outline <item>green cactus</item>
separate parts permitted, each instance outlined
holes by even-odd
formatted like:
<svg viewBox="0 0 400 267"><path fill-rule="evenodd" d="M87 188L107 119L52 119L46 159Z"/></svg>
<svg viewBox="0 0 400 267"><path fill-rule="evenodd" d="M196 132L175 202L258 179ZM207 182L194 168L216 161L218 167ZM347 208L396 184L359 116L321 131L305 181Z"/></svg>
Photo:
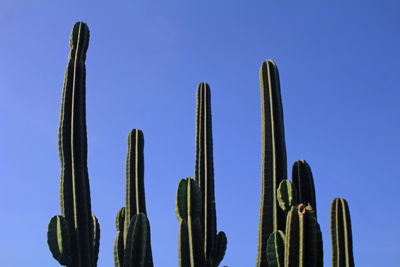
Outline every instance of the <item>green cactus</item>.
<svg viewBox="0 0 400 267"><path fill-rule="evenodd" d="M123 265L125 267L149 267L153 266L151 251L150 238L150 228L148 220L144 213L139 213L133 215L127 231L127 235L124 254Z"/></svg>
<svg viewBox="0 0 400 267"><path fill-rule="evenodd" d="M267 249L267 253L269 266L314 266L318 267L323 266L322 235L313 209L310 205L306 206L302 204L296 206L296 190L289 180L283 179L278 187L278 198L279 204L283 211L287 211L287 216L285 234L277 235L281 231L276 231L269 235ZM284 249L282 249L281 237L284 237ZM284 261L281 257L283 252L285 254Z"/></svg>
<svg viewBox="0 0 400 267"><path fill-rule="evenodd" d="M60 192L61 206L61 216L54 216L50 221L48 229L48 244L54 258L62 265L78 267L95 267L97 263L97 258L99 246L100 231L98 221L91 212L89 183L87 165L87 133L86 126L85 81L86 77L85 65L86 53L89 42L89 30L87 25L81 21L74 25L70 39L70 49L69 60L66 70L62 96L61 112L58 136L59 142L59 152L61 164L61 188Z"/></svg>
<svg viewBox="0 0 400 267"><path fill-rule="evenodd" d="M350 215L348 205L345 199L341 198L336 198L332 201L331 210L331 223L332 257L332 267L354 267L353 251L352 246L352 236Z"/></svg>
<svg viewBox="0 0 400 267"><path fill-rule="evenodd" d="M117 235L115 240L113 249L114 253L114 261L115 267L121 267L123 266L124 252L124 232L125 212L125 207L122 207L118 212L116 218L116 225Z"/></svg>
<svg viewBox="0 0 400 267"><path fill-rule="evenodd" d="M278 206L277 195L277 188L282 179L287 178L287 174L286 151L284 133L284 125L281 98L278 69L272 60L268 60L262 63L260 71L261 102L262 112L262 160L261 183L261 198L258 235L257 267L264 267L268 266L266 254L267 248L267 240L270 234L279 230L284 230L286 215Z"/></svg>
<svg viewBox="0 0 400 267"><path fill-rule="evenodd" d="M305 207L302 203L297 207L292 207L287 216L287 219L285 235L285 267L318 267L322 266L322 252L319 247L322 243L319 226L315 217L315 213L311 206Z"/></svg>
<svg viewBox="0 0 400 267"><path fill-rule="evenodd" d="M128 145L128 150L126 160L126 203L125 207L121 208L117 214L116 219L117 236L114 245L114 258L115 266L130 266L135 267L140 266L139 261L144 263L149 267L153 266L150 238L150 228L146 213L144 182L144 139L142 131L138 129L133 129L128 135L127 141ZM131 238L140 238L144 236L136 234L135 229L146 229L146 234L142 241L134 240L128 240L130 233L133 233ZM141 254L144 258L137 262L137 250L142 251L145 247L148 251L144 254Z"/></svg>
<svg viewBox="0 0 400 267"><path fill-rule="evenodd" d="M203 206L201 213L201 221L202 231L204 238L204 248L205 258L208 266L217 267L224 257L227 243L226 234L222 231L217 234L214 188L213 146L212 135L211 100L211 94L209 85L203 81L197 88L196 123L196 148L195 171L195 178L200 187Z"/></svg>
<svg viewBox="0 0 400 267"><path fill-rule="evenodd" d="M284 231L279 230L272 233L271 233L267 241L267 257L268 263L270 267L283 267L284 265L285 240L285 236L283 232Z"/></svg>
<svg viewBox="0 0 400 267"><path fill-rule="evenodd" d="M200 189L195 179L189 177L181 180L178 186L176 202L176 214L180 224L179 233L179 267L202 267L206 266L206 263L204 255L204 239L202 234L201 219L202 201Z"/></svg>
<svg viewBox="0 0 400 267"><path fill-rule="evenodd" d="M310 167L308 163L304 160L298 160L293 164L292 171L292 181L298 193L297 199L297 203L306 205L310 204L313 208L315 212L315 216L317 217L316 209L317 209L316 203L315 190L312 172Z"/></svg>
<svg viewBox="0 0 400 267"><path fill-rule="evenodd" d="M287 213L292 206L297 206L297 193L295 188L292 183L288 180L287 179L283 179L280 183L278 188L277 191L277 197L280 208Z"/></svg>

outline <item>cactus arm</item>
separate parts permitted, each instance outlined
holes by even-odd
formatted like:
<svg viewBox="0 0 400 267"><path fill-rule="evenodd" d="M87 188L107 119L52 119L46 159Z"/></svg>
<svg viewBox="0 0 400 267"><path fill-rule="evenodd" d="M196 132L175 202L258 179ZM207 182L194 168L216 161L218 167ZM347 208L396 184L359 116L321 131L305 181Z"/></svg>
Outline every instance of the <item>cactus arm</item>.
<svg viewBox="0 0 400 267"><path fill-rule="evenodd" d="M354 267L354 263L352 247L352 240L351 223L349 210L348 205L345 199L341 198L336 198L332 201L331 210L331 227L332 249L332 266L335 267Z"/></svg>
<svg viewBox="0 0 400 267"><path fill-rule="evenodd" d="M310 167L308 163L304 160L298 160L293 164L292 171L292 180L294 185L298 192L297 203L306 205L310 204L315 212L315 217L317 217L316 209L317 211L316 203L315 190L312 172Z"/></svg>
<svg viewBox="0 0 400 267"><path fill-rule="evenodd" d="M122 267L123 265L124 251L124 242L123 235L124 231L125 211L125 207L122 207L118 212L116 218L116 225L117 235L115 240L113 249L114 255L114 263L115 267Z"/></svg>
<svg viewBox="0 0 400 267"><path fill-rule="evenodd" d="M49 223L48 228L47 239L50 251L51 251L54 258L62 265L70 265L72 260L71 253L71 247L70 232L68 227L68 223L64 217L57 215L52 218Z"/></svg>
<svg viewBox="0 0 400 267"><path fill-rule="evenodd" d="M195 179L191 178L187 178L181 180L178 186L177 192L176 209L176 213L178 220L180 223L179 246L179 259L180 267L205 267L204 246L200 218L202 206L201 193L200 189Z"/></svg>
<svg viewBox="0 0 400 267"><path fill-rule="evenodd" d="M262 120L262 155L261 188L261 197L259 223L258 238L257 267L263 267L268 266L266 255L267 247L267 239L272 232L279 230L284 230L286 217L283 211L278 208L277 197L277 189L281 180L287 177L286 154L283 123L283 115L280 90L278 69L272 60L268 60L262 63L260 71L261 102Z"/></svg>
<svg viewBox="0 0 400 267"><path fill-rule="evenodd" d="M149 267L150 261L149 257L150 235L150 230L148 220L144 213L140 213L134 215L129 226L126 244L124 260L124 267Z"/></svg>
<svg viewBox="0 0 400 267"><path fill-rule="evenodd" d="M293 206L297 206L297 201L296 197L297 193L295 188L292 183L288 180L287 179L283 179L280 183L278 188L277 191L277 197L279 205L282 210L286 212Z"/></svg>
<svg viewBox="0 0 400 267"><path fill-rule="evenodd" d="M227 245L227 239L226 234L222 231L220 231L217 235L215 241L213 249L213 254L211 258L213 261L212 267L213 266L218 266L224 257L226 251Z"/></svg>
<svg viewBox="0 0 400 267"><path fill-rule="evenodd" d="M211 94L209 85L203 82L198 85L197 92L196 119L196 149L195 172L195 178L199 185L203 202L203 208L201 217L202 219L201 224L204 237L204 250L207 259L211 257L216 235L216 213L215 206L214 183L213 152L212 129L211 106Z"/></svg>
<svg viewBox="0 0 400 267"><path fill-rule="evenodd" d="M267 242L267 257L268 263L270 267L283 267L284 265L284 261L285 241L285 237L284 233L280 230L279 230L270 234L270 235Z"/></svg>
<svg viewBox="0 0 400 267"><path fill-rule="evenodd" d="M94 264L97 265L98 257L100 242L100 226L98 220L95 215L92 214L93 226L93 244L92 255Z"/></svg>

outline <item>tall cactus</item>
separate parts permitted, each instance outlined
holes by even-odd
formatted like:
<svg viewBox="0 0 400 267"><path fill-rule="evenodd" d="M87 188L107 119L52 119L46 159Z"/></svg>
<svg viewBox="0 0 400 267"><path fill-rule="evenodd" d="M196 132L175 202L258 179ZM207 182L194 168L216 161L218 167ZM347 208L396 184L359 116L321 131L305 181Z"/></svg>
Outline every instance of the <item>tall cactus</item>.
<svg viewBox="0 0 400 267"><path fill-rule="evenodd" d="M126 203L125 207L121 208L117 215L116 219L117 235L114 245L114 256L115 266L124 266L135 267L142 266L149 267L153 266L150 238L150 228L146 214L144 183L144 139L142 131L138 129L133 129L128 136L128 150L126 160ZM140 231L141 228L144 232L140 234L135 232ZM142 250L142 254L137 252Z"/></svg>
<svg viewBox="0 0 400 267"><path fill-rule="evenodd" d="M267 240L270 234L276 231L285 229L285 213L279 209L277 201L277 189L281 180L287 177L286 149L285 144L283 115L280 88L278 69L272 60L268 60L262 63L260 71L261 102L262 116L262 160L261 183L261 197L259 223L258 238L257 267L264 267L268 266L266 254L267 248Z"/></svg>
<svg viewBox="0 0 400 267"><path fill-rule="evenodd" d="M350 215L348 205L345 199L341 198L336 198L332 201L331 208L331 223L332 257L332 267L354 267L353 251L352 246L352 236Z"/></svg>
<svg viewBox="0 0 400 267"><path fill-rule="evenodd" d="M201 196L203 203L201 211L201 221L202 231L204 238L204 252L207 264L210 266L218 266L224 255L227 241L225 233L222 231L217 234L215 201L214 190L214 178L213 155L212 127L211 110L211 94L209 85L203 82L198 85L197 92L196 119L196 148L195 171L195 178L201 190Z"/></svg>
<svg viewBox="0 0 400 267"><path fill-rule="evenodd" d="M61 112L58 135L59 152L61 164L61 185L60 196L61 202L61 216L54 216L50 221L48 229L48 244L53 256L62 265L77 267L96 267L99 248L100 229L96 218L91 212L89 182L87 164L87 134L86 123L85 82L86 76L85 65L86 53L89 42L89 30L87 25L81 21L74 25L70 39L70 49L69 60L66 70L62 96Z"/></svg>

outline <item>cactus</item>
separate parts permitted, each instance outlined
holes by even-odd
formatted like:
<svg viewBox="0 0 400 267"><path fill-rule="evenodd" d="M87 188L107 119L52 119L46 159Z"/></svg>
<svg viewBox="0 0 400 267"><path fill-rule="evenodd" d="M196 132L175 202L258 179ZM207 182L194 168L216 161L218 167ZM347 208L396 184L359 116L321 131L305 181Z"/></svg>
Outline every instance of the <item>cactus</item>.
<svg viewBox="0 0 400 267"><path fill-rule="evenodd" d="M181 180L178 186L176 202L176 214L180 224L179 231L179 267L202 267L206 266L206 263L204 255L204 239L202 234L201 219L202 201L200 189L195 179L189 177Z"/></svg>
<svg viewBox="0 0 400 267"><path fill-rule="evenodd" d="M287 267L296 266L313 266L318 267L323 266L322 235L313 209L310 205L306 206L301 203L298 207L295 202L296 196L296 191L292 183L288 180L284 179L280 183L277 194L280 207L287 212L286 228L284 233L278 230L269 235L267 247L268 266L283 266ZM282 260L282 252L285 256ZM284 242L284 248L281 247Z"/></svg>
<svg viewBox="0 0 400 267"><path fill-rule="evenodd" d="M213 150L212 133L211 104L211 94L209 85L203 81L197 88L196 123L196 148L195 171L195 178L200 188L203 205L201 211L201 223L204 242L204 252L206 261L209 266L218 266L224 257L227 241L226 234L222 231L217 234L214 188Z"/></svg>
<svg viewBox="0 0 400 267"><path fill-rule="evenodd" d="M125 207L121 208L117 214L116 219L117 236L114 245L114 258L115 266L130 266L134 267L141 266L153 266L150 238L150 229L146 213L144 182L144 157L143 153L144 143L144 139L142 131L138 129L133 129L128 135L128 150L126 160L126 203ZM137 233L141 229L146 231L140 235ZM138 240L130 240L133 239L142 238L140 243ZM142 257L140 261L137 258L139 254ZM142 250L141 254L137 252ZM146 249L146 253L142 252Z"/></svg>
<svg viewBox="0 0 400 267"><path fill-rule="evenodd" d="M296 190L292 183L288 180L287 179L283 179L280 183L277 192L277 197L280 208L287 213L292 206L297 206L297 198L296 200L297 195Z"/></svg>
<svg viewBox="0 0 400 267"><path fill-rule="evenodd" d="M99 247L100 230L97 220L91 212L89 183L87 165L87 141L85 91L85 78L86 74L85 67L86 52L89 44L89 30L86 24L82 22L74 24L70 39L70 49L69 60L66 70L62 96L61 112L58 136L59 152L61 164L61 188L60 192L61 206L61 216L54 216L50 221L48 228L48 244L53 256L62 265L78 267L95 267L97 263L97 258Z"/></svg>
<svg viewBox="0 0 400 267"><path fill-rule="evenodd" d="M352 240L351 223L349 210L348 205L345 199L341 198L336 198L332 201L331 210L331 227L332 249L332 267L354 267L353 253L352 248Z"/></svg>
<svg viewBox="0 0 400 267"><path fill-rule="evenodd" d="M308 163L304 160L298 160L293 164L292 171L292 181L298 193L297 199L297 203L306 205L310 204L315 212L315 216L317 217L316 209L317 209L316 205L316 201L314 184L311 169Z"/></svg>
<svg viewBox="0 0 400 267"><path fill-rule="evenodd" d="M150 238L150 228L148 220L144 213L139 213L133 215L129 225L125 246L124 257L123 262L125 267L149 267L153 266L151 251Z"/></svg>
<svg viewBox="0 0 400 267"><path fill-rule="evenodd" d="M279 209L277 199L277 189L281 180L287 178L286 150L285 146L283 112L282 108L278 70L275 64L272 60L268 60L262 63L260 71L261 102L262 110L262 160L261 183L261 198L259 222L258 238L257 267L264 267L268 266L266 254L267 248L267 240L270 234L279 230L284 230L285 226L285 213Z"/></svg>
<svg viewBox="0 0 400 267"><path fill-rule="evenodd" d="M319 247L322 243L319 226L315 217L315 213L311 206L309 205L305 207L302 203L297 207L292 207L287 216L287 219L285 235L285 267L296 267L294 266L303 267L318 267L322 266L322 252Z"/></svg>
<svg viewBox="0 0 400 267"><path fill-rule="evenodd" d="M268 263L270 267L283 267L284 265L285 240L285 236L283 232L284 231L279 230L272 233L271 233L267 241L267 257Z"/></svg>
<svg viewBox="0 0 400 267"><path fill-rule="evenodd" d="M278 70L273 60L267 60L262 64L260 72L262 115L262 153L261 198L258 239L257 267L266 267L323 266L322 236L316 215L316 204L314 184L310 167L304 160L296 161L293 166L292 173L293 185L287 178L286 153L283 122L283 117ZM79 22L74 25L71 35L69 60L66 70L62 98L59 132L59 152L61 164L61 214L51 218L48 227L47 237L50 250L54 258L62 265L73 267L96 267L99 253L100 227L97 219L91 212L89 182L87 166L87 143L85 89L85 62L89 39L89 29L85 23ZM223 231L217 233L214 188L214 180L210 88L206 82L199 84L197 89L195 178L182 179L178 186L176 200L176 213L179 223L179 267L217 267L225 255L227 239ZM135 129L128 134L128 151L126 161L126 205L119 210L116 217L117 234L114 245L114 259L116 267L153 267L149 222L146 213L144 182L144 159L143 155L144 139L142 131ZM342 198L337 198L332 201L331 212L331 226L333 257L333 267L354 267L350 216L347 202Z"/></svg>

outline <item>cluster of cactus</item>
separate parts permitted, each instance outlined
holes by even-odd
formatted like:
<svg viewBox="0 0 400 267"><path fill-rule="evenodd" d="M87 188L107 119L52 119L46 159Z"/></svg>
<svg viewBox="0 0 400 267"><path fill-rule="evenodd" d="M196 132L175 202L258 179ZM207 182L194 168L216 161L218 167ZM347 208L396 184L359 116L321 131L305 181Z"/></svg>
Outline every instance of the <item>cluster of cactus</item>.
<svg viewBox="0 0 400 267"><path fill-rule="evenodd" d="M211 97L210 88L208 84L204 82L199 84L197 89L196 128L196 146L195 175L194 179L189 177L180 181L177 191L176 212L180 224L179 237L179 266L182 267L190 266L195 267L199 266L216 267L223 259L227 245L227 237L223 231L217 233L216 226L216 217L214 187L213 151L212 140L211 103Z"/></svg>
<svg viewBox="0 0 400 267"><path fill-rule="evenodd" d="M272 60L267 60L261 65L260 76L262 115L262 180L257 263L257 267L268 267L283 266L287 267L302 266L318 267L323 266L322 234L317 220L315 191L312 173L307 161L299 160L294 163L292 170L292 183L287 179L286 166L286 152L284 136L283 117L278 69ZM352 243L350 217L347 203L344 199L335 198L332 203L331 214L331 230L332 234L333 266L348 267L353 266Z"/></svg>
<svg viewBox="0 0 400 267"><path fill-rule="evenodd" d="M295 161L292 170L292 183L287 178L286 148L284 136L283 117L278 70L273 60L267 60L261 65L260 76L262 112L262 154L261 199L258 238L257 267L323 266L322 236L317 219L315 190L310 166L303 160ZM85 91L85 62L89 39L89 29L85 23L79 22L74 25L71 35L69 60L66 70L62 98L59 132L59 151L61 163L61 215L54 216L49 222L47 237L50 250L61 265L72 267L96 267L99 250L100 229L97 219L91 212L89 182L87 166L87 145ZM196 149L194 178L189 177L179 182L176 199L176 213L179 223L179 267L217 267L224 257L227 245L227 238L223 230L217 233L215 200L211 111L211 96L209 84L203 82L197 87L196 118ZM117 234L114 245L114 261L116 267L153 267L149 222L146 212L144 181L144 138L141 130L133 129L128 136L128 149L126 161L126 203L118 212L116 218ZM333 260L333 267L353 267L352 239L349 209L346 201L340 197L332 201L331 212L331 228Z"/></svg>

